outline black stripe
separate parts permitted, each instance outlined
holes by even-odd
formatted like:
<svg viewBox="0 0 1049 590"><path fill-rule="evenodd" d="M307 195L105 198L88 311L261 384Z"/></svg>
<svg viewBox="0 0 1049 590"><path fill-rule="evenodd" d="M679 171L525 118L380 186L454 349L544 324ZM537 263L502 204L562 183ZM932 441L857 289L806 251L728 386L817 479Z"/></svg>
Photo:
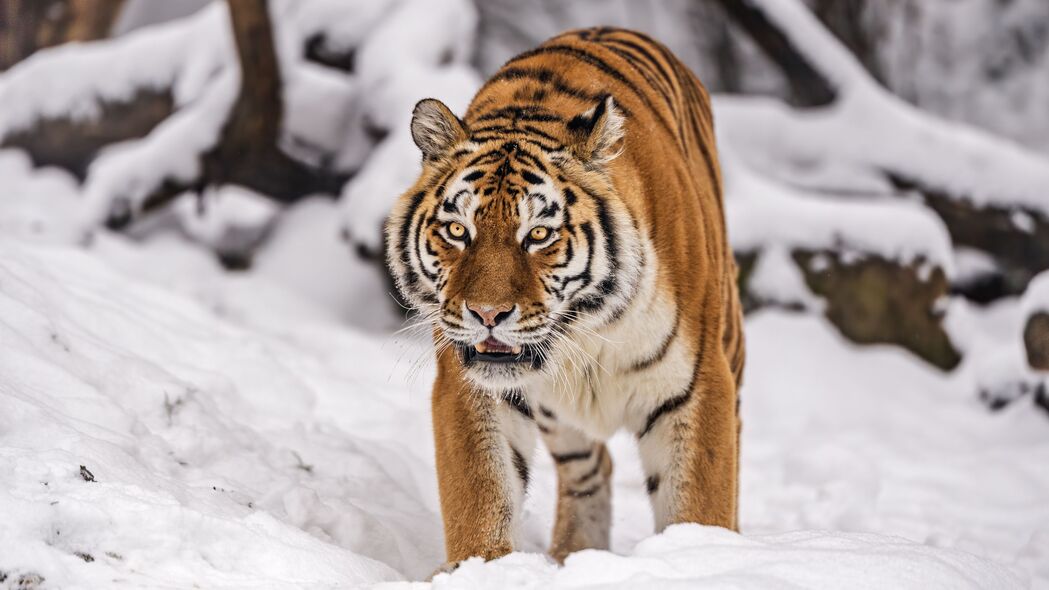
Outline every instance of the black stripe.
<svg viewBox="0 0 1049 590"><path fill-rule="evenodd" d="M525 124L521 126L521 130L526 131L539 137L553 142L558 147L555 149L563 149L560 139L532 125Z"/></svg>
<svg viewBox="0 0 1049 590"><path fill-rule="evenodd" d="M514 139L520 142L524 142L535 146L546 153L553 153L561 151L565 148L561 144L553 145L544 143L535 138L524 135L520 135ZM497 141L504 143L506 139L505 135L490 134L486 135L471 136L471 140L478 143L485 143ZM470 166L484 159L482 156L471 161Z"/></svg>
<svg viewBox="0 0 1049 590"><path fill-rule="evenodd" d="M521 54L511 60L510 63L549 53L557 53L569 56L588 64L599 70L625 86L647 106L667 132L674 135L670 125L654 106L648 96L641 91L635 84L618 70L610 66L607 62L591 53L575 47L563 45L545 45Z"/></svg>
<svg viewBox="0 0 1049 590"><path fill-rule="evenodd" d="M576 498L586 498L594 495L598 491L599 491L604 484L605 483L601 482L589 488L582 490L574 490L570 489L566 490L567 495Z"/></svg>
<svg viewBox="0 0 1049 590"><path fill-rule="evenodd" d="M544 173L548 173L548 170L543 162L538 158L524 150L518 150L514 152L514 158L532 165Z"/></svg>
<svg viewBox="0 0 1049 590"><path fill-rule="evenodd" d="M541 218L553 218L560 210L560 204L556 202L552 202L541 210L539 212L537 216Z"/></svg>
<svg viewBox="0 0 1049 590"><path fill-rule="evenodd" d="M705 352L706 340L706 325L701 323L699 338L699 349L695 358L692 375L688 385L681 395L668 399L649 415L643 429L638 435L639 439L645 436L651 429L662 415L678 408L689 400L694 389L699 379L701 367ZM706 309L709 301L710 288L704 294L698 309Z"/></svg>
<svg viewBox="0 0 1049 590"><path fill-rule="evenodd" d="M543 184L544 182L542 178L531 172L527 170L523 170L521 173L522 178L527 182L531 184Z"/></svg>
<svg viewBox="0 0 1049 590"><path fill-rule="evenodd" d="M617 55L627 62L634 71L641 75L650 86L661 95L670 109L676 112L673 96L673 87L668 85L656 76L652 74L645 64L637 55L626 49L613 45L605 45L605 48Z"/></svg>
<svg viewBox="0 0 1049 590"><path fill-rule="evenodd" d="M601 229L603 234L605 255L608 260L609 267L608 274L597 287L605 295L609 295L615 292L619 265L618 254L618 245L612 219L604 200L587 191L588 195L594 200Z"/></svg>
<svg viewBox="0 0 1049 590"><path fill-rule="evenodd" d="M722 189L711 152L705 135L700 128L700 124L693 109L689 108L689 120L706 166L708 175L715 189L719 212L721 212ZM680 70L683 66L677 65L679 79L684 78L683 82L689 105L697 108L704 103L704 99L698 95L692 76L685 77Z"/></svg>
<svg viewBox="0 0 1049 590"><path fill-rule="evenodd" d="M476 170L463 177L463 180L467 182L472 182L479 179L485 175L485 172L482 170Z"/></svg>
<svg viewBox="0 0 1049 590"><path fill-rule="evenodd" d="M660 475L651 475L646 480L646 489L648 494L651 495L655 493L658 489L660 482Z"/></svg>
<svg viewBox="0 0 1049 590"><path fill-rule="evenodd" d="M668 88L673 89L675 86L673 79L660 61L642 45L629 40L613 38L609 38L602 41L605 43L609 43L621 45L629 48L641 55L653 66L660 76L666 83Z"/></svg>
<svg viewBox="0 0 1049 590"><path fill-rule="evenodd" d="M411 245L414 250L420 269L425 277L433 283L437 277L437 273L431 271L427 268L423 258L420 243L424 225L434 223L434 214L429 216L419 216L420 220L415 226L415 235Z"/></svg>
<svg viewBox="0 0 1049 590"><path fill-rule="evenodd" d="M678 333L680 321L680 312L675 307L675 319L671 330L664 340L656 353L652 356L636 363L630 367L630 372L635 372L643 370L659 362L664 358L668 351L670 346L676 337Z"/></svg>
<svg viewBox="0 0 1049 590"><path fill-rule="evenodd" d="M599 473L603 464L604 452L604 447L599 447L597 458L593 467L590 471L576 479L575 484L582 484Z"/></svg>
<svg viewBox="0 0 1049 590"><path fill-rule="evenodd" d="M510 119L514 124L518 121L547 122L562 122L565 120L560 116L535 105L512 105L501 107L491 111L478 115L476 121L488 121L500 119Z"/></svg>
<svg viewBox="0 0 1049 590"><path fill-rule="evenodd" d="M645 424L643 428L638 435L638 438L642 438L653 428L656 423L662 416L679 408L685 404L691 398L691 390L683 394L666 400L647 417Z"/></svg>
<svg viewBox="0 0 1049 590"><path fill-rule="evenodd" d="M530 80L540 82L555 92L587 102L593 102L598 99L598 95L570 85L562 78L551 70L543 68L519 67L505 66L485 83L478 95L481 95L488 86L499 81L509 81Z"/></svg>
<svg viewBox="0 0 1049 590"><path fill-rule="evenodd" d="M522 482L522 487L527 488L530 476L529 467L524 456L515 448L511 446L512 458L513 463L518 475Z"/></svg>
<svg viewBox="0 0 1049 590"><path fill-rule="evenodd" d="M556 463L561 464L574 461L578 461L587 459L593 454L593 449L586 449L588 450L561 454L551 453L552 458Z"/></svg>
<svg viewBox="0 0 1049 590"><path fill-rule="evenodd" d="M525 417L530 420L534 418L533 413L531 409L525 400L523 394L518 390L511 390L503 393L503 399L515 410Z"/></svg>
<svg viewBox="0 0 1049 590"><path fill-rule="evenodd" d="M569 284L576 281L580 281L581 285L573 293L573 295L586 288L591 283L591 269L593 261L594 251L594 244L595 238L591 224L588 222L584 222L578 227L584 236L587 247L587 258L585 267L580 273L563 279L560 286L560 290L566 290Z"/></svg>

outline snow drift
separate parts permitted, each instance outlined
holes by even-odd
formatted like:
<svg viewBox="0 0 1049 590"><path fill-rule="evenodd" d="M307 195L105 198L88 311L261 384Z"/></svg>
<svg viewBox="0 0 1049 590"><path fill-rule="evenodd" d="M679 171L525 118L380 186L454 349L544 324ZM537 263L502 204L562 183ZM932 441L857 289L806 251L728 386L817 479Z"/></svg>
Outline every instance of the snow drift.
<svg viewBox="0 0 1049 590"><path fill-rule="evenodd" d="M164 261L112 238L95 243L94 252L0 240L0 514L0 570L11 580L37 575L56 587L152 586L255 587L354 587L426 577L443 559L427 401L431 367L405 385L426 343L402 342L338 327L304 301L283 307L262 304L277 287L260 277L250 278L253 297L230 295L218 301L195 285L217 280L190 270L201 263L186 254ZM629 587L707 582L734 586L1016 588L1027 574L1049 581L1049 508L1044 503L1049 455L1041 417L1020 409L992 416L952 391L958 385L892 350L854 351L818 319L763 312L747 326L752 348L744 397L743 526L747 536L696 526L674 527L654 538L637 457L626 436L612 439L616 459L614 552L583 551L558 569L542 555L552 521L554 471L548 457L540 457L526 508L519 553L488 564L472 561L433 582L437 588L530 587ZM170 274L145 271L160 260L183 277L178 290L148 283ZM934 430L925 426L932 415L942 417Z"/></svg>

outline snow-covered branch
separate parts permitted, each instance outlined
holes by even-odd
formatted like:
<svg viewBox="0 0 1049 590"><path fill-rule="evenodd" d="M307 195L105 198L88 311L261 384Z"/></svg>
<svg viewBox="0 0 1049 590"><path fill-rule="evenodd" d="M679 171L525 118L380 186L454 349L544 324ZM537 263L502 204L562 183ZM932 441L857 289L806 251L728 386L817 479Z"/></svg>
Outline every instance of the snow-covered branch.
<svg viewBox="0 0 1049 590"><path fill-rule="evenodd" d="M944 121L905 102L880 87L849 52L828 32L799 0L748 0L749 9L759 11L784 37L811 68L825 78L836 91L836 99L826 107L796 110L771 99L721 97L716 106L722 141L751 162L793 181L818 169L846 169L862 179L888 179L896 188L916 189L946 222L955 244L974 247L991 253L1004 265L1027 269L1023 284L1032 273L1049 266L1049 161L1011 142L962 124Z"/></svg>

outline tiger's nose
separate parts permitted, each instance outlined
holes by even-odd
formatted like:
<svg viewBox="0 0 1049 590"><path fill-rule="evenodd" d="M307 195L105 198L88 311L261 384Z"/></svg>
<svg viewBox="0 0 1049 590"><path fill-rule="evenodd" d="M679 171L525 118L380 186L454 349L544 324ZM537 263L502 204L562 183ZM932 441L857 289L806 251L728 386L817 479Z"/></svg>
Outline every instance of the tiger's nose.
<svg viewBox="0 0 1049 590"><path fill-rule="evenodd" d="M485 326L494 327L511 315L515 306L507 304L496 306L492 306L472 304L467 304L467 310Z"/></svg>

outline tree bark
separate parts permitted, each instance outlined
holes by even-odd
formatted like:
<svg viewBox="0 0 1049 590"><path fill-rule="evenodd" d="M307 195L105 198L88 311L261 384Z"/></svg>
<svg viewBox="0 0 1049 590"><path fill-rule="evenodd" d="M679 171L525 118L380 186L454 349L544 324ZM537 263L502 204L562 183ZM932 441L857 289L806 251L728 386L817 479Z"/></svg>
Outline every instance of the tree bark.
<svg viewBox="0 0 1049 590"><path fill-rule="evenodd" d="M881 84L886 84L882 64L877 55L876 48L880 32L867 25L869 8L873 3L869 0L815 0L813 11L820 20L837 38L846 47L852 52L863 65L869 74Z"/></svg>
<svg viewBox="0 0 1049 590"><path fill-rule="evenodd" d="M289 203L311 194L337 194L349 176L309 166L289 157L279 147L284 112L283 85L274 42L272 26L266 0L228 0L232 27L241 73L240 90L216 146L202 156L202 176L189 183L165 182L146 199L143 212L159 208L184 191L199 191L208 186L234 184L245 187L280 202ZM115 211L107 223L110 228L119 228L133 220L128 212Z"/></svg>
<svg viewBox="0 0 1049 590"><path fill-rule="evenodd" d="M239 184L282 202L292 202L304 196L315 193L337 194L348 177L308 166L286 155L279 147L284 112L283 87L270 18L266 0L229 0L232 26L241 70L241 88L218 145L204 156L204 184Z"/></svg>
<svg viewBox="0 0 1049 590"><path fill-rule="evenodd" d="M787 35L768 19L762 9L745 0L716 0L734 23L753 39L766 55L770 59L781 69L787 79L791 92L793 103L801 107L812 107L828 105L835 100L837 93L830 81L797 50Z"/></svg>
<svg viewBox="0 0 1049 590"><path fill-rule="evenodd" d="M88 41L107 37L124 4L124 0L4 0L0 6L0 70L5 70L38 50L71 41Z"/></svg>

